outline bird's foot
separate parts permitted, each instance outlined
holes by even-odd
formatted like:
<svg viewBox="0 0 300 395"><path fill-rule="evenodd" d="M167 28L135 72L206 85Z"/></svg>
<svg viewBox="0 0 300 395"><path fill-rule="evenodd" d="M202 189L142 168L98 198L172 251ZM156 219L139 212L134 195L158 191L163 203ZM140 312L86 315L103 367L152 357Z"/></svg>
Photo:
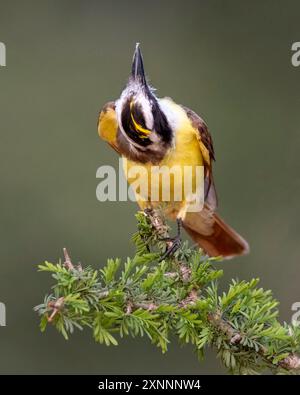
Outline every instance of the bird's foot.
<svg viewBox="0 0 300 395"><path fill-rule="evenodd" d="M181 244L181 231L182 221L181 219L177 219L177 235L174 237L172 237L162 238L161 241L165 241L167 244L167 249L165 253L162 256L160 260L161 261L171 256L180 248Z"/></svg>
<svg viewBox="0 0 300 395"><path fill-rule="evenodd" d="M179 236L177 236L173 238L169 238L166 240L169 246L168 247L166 251L162 256L160 260L161 261L171 256L180 248L181 242L181 237Z"/></svg>

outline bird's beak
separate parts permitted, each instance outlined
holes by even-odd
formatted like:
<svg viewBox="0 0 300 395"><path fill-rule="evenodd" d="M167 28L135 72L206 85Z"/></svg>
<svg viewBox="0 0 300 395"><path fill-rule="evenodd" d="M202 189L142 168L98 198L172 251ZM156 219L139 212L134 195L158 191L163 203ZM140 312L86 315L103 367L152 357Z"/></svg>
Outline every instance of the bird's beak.
<svg viewBox="0 0 300 395"><path fill-rule="evenodd" d="M138 43L137 42L135 51L133 57L132 69L131 76L133 80L140 82L144 85L147 85L144 69L142 54Z"/></svg>

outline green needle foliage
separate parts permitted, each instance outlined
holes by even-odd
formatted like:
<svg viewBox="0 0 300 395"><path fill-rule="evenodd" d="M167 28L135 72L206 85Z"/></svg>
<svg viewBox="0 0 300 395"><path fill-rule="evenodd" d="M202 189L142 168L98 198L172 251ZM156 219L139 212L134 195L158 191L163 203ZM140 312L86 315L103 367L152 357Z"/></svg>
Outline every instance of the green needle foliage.
<svg viewBox="0 0 300 395"><path fill-rule="evenodd" d="M136 248L135 256L122 264L120 259L108 259L106 266L99 270L88 267L74 266L65 251L65 263L54 264L46 262L38 267L40 271L51 273L55 283L50 294L45 297L44 302L35 308L41 318L40 327L43 332L50 322L66 339L75 329L90 328L96 342L107 345L117 346L120 339L126 336L145 336L164 353L168 350L171 333L176 334L180 343L192 343L200 359L204 357L205 350L209 347L216 349L217 354L230 373L237 374L258 374L267 370L277 374L296 374L300 368L300 361L296 353L300 351L300 329L296 326L278 323L278 303L273 297L271 292L258 287L258 279L247 281L232 281L227 292L220 295L218 291L218 281L223 272L215 267L217 259L208 257L200 250L189 246L187 242L183 243L173 256L160 260L167 248L167 242L161 239L169 235L169 229L158 212L140 212L136 215L138 223L138 230L132 238Z"/></svg>

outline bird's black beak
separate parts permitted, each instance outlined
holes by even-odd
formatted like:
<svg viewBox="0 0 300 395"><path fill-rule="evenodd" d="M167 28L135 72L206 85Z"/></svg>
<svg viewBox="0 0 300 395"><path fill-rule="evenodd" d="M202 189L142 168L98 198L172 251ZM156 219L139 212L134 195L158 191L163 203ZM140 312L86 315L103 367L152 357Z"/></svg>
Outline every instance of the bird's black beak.
<svg viewBox="0 0 300 395"><path fill-rule="evenodd" d="M141 82L143 85L147 85L144 69L142 54L139 45L139 43L137 43L133 58L132 69L131 76L133 80Z"/></svg>

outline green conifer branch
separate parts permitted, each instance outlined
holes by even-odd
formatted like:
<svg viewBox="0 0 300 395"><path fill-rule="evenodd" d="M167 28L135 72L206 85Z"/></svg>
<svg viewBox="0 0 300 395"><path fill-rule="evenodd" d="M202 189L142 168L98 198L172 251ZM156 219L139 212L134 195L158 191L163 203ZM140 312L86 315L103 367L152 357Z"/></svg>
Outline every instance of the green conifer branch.
<svg viewBox="0 0 300 395"><path fill-rule="evenodd" d="M218 259L205 256L201 251L184 242L173 256L161 261L162 257L166 250L168 242L161 240L169 235L169 229L159 211L148 211L137 213L138 231L131 237L136 247L135 255L122 264L120 259L108 259L107 263L101 270L73 265L68 253L64 248L65 261L55 264L46 262L38 267L40 271L50 272L55 281L50 294L45 297L44 302L35 308L41 317L40 327L43 332L50 322L66 339L76 329L90 328L96 342L107 345L117 345L120 338L127 336L145 336L165 353L169 346L171 333L176 334L180 343L192 343L199 357L203 358L207 347L213 347L229 372L235 374L258 374L267 370L277 374L297 374L300 370L300 359L297 355L300 351L300 328L294 325L280 324L278 320L278 303L273 297L271 292L258 287L258 279L253 279L249 282L232 280L228 290L220 295L218 291L218 279L224 274L216 265Z"/></svg>

